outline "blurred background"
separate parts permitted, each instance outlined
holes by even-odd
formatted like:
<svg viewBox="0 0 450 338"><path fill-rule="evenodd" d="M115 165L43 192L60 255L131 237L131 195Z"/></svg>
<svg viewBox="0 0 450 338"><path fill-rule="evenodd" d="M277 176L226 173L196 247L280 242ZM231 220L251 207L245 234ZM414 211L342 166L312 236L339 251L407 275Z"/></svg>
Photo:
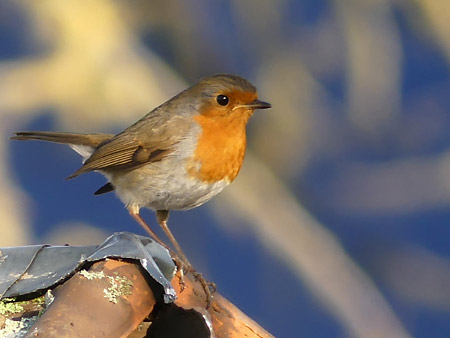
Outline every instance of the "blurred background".
<svg viewBox="0 0 450 338"><path fill-rule="evenodd" d="M79 156L65 146L35 142L12 142L7 139L16 130L57 130L81 132L118 132L158 105L205 75L227 71L246 77L259 89L260 98L273 104L272 110L256 111L248 126L249 148L239 177L226 191L202 207L186 212L172 212L169 225L195 266L217 285L220 292L277 337L450 337L450 2L446 0L321 0L171 1L46 0L40 1L8 0L0 2L0 235L1 247L43 243L96 244L117 230L145 234L113 194L93 196L93 192L106 181L100 174L91 173L70 181L63 180L81 165ZM142 213L151 225L157 223L151 210Z"/></svg>

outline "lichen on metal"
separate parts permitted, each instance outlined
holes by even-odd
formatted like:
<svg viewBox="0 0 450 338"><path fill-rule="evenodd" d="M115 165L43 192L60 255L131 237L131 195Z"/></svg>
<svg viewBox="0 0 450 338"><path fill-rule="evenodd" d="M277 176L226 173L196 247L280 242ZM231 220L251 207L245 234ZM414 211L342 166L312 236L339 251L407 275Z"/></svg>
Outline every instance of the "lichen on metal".
<svg viewBox="0 0 450 338"><path fill-rule="evenodd" d="M31 326L35 323L39 316L34 316L32 317L24 317L19 320L5 319L4 326L0 331L0 337L5 338L20 338L26 335Z"/></svg>
<svg viewBox="0 0 450 338"><path fill-rule="evenodd" d="M88 280L100 279L107 278L109 282L110 286L103 290L104 296L109 301L115 304L118 302L118 298L122 296L128 296L132 294L133 282L126 277L122 276L119 276L117 272L114 272L115 276L106 276L103 271L96 272L94 271L81 270L79 273Z"/></svg>
<svg viewBox="0 0 450 338"><path fill-rule="evenodd" d="M89 271L82 269L79 273L84 277L89 280L100 279L105 278L105 273L104 275L103 271L96 272L94 271Z"/></svg>
<svg viewBox="0 0 450 338"><path fill-rule="evenodd" d="M118 302L118 298L122 296L128 296L132 294L133 282L126 277L122 276L107 276L107 277L111 286L103 290L105 297L111 302L115 304Z"/></svg>
<svg viewBox="0 0 450 338"><path fill-rule="evenodd" d="M23 311L24 310L22 302L15 302L15 298L5 298L0 301L0 314L4 315L12 313L19 313Z"/></svg>

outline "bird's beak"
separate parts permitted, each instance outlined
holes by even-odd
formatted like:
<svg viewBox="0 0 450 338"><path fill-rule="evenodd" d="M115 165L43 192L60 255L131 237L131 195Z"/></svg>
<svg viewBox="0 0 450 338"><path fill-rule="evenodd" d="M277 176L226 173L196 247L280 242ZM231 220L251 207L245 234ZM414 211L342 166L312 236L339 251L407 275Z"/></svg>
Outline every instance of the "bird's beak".
<svg viewBox="0 0 450 338"><path fill-rule="evenodd" d="M267 109L272 107L273 106L269 103L258 100L255 100L250 103L245 105L246 108L255 109Z"/></svg>

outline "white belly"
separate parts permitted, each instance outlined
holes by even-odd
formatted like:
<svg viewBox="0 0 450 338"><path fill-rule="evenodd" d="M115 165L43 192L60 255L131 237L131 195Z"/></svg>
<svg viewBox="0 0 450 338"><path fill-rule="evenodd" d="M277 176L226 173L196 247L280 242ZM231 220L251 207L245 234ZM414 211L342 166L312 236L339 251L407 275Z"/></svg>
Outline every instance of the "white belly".
<svg viewBox="0 0 450 338"><path fill-rule="evenodd" d="M230 183L226 180L224 180L210 184L202 182L195 178L189 177L184 166L171 163L160 163L150 164L127 173L116 175L110 177L111 183L115 186L116 193L125 205L130 206L146 207L156 210L177 210L190 209L198 206L206 202L225 188Z"/></svg>

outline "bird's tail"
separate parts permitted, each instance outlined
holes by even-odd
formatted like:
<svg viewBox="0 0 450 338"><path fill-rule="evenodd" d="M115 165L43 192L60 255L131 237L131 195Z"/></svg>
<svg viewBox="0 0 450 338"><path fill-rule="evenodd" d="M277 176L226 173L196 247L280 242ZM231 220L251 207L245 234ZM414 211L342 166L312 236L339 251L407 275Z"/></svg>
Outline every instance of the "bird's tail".
<svg viewBox="0 0 450 338"><path fill-rule="evenodd" d="M108 140L114 136L111 134L103 134L99 133L95 134L84 134L76 133L56 132L31 131L26 132L17 132L9 139L18 140L39 140L72 145L88 146L89 147L96 148L102 143Z"/></svg>
<svg viewBox="0 0 450 338"><path fill-rule="evenodd" d="M16 132L14 136L10 137L10 139L17 140L38 140L66 144L83 157L83 163L89 158L96 148L98 148L102 143L106 142L115 135L109 134L83 134L77 133L55 132L31 131L27 132Z"/></svg>

